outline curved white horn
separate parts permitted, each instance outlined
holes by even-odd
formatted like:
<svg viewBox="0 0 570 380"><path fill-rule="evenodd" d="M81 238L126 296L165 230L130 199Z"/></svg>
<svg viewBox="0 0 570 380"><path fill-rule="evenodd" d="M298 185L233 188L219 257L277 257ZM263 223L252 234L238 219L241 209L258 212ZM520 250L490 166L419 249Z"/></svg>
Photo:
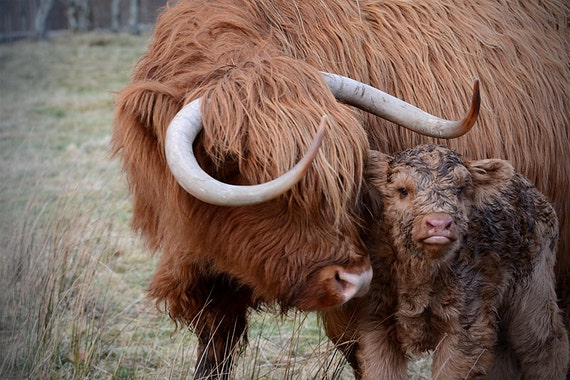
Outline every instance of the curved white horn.
<svg viewBox="0 0 570 380"><path fill-rule="evenodd" d="M439 118L395 97L373 87L349 78L334 74L322 72L325 80L337 100L356 107L407 128L418 133L432 137L448 139L458 137L468 132L476 121L480 107L479 80L475 81L470 109L460 121L452 121Z"/></svg>
<svg viewBox="0 0 570 380"><path fill-rule="evenodd" d="M193 142L202 128L200 107L201 99L196 99L182 108L171 122L167 130L165 144L166 159L172 173L179 184L190 194L207 203L224 206L243 206L261 203L279 196L288 190L300 180L308 169L317 153L324 137L327 116L322 117L319 130L304 157L290 170L281 176L271 181L262 184L246 186L239 186L227 184L219 181L207 174L199 165L193 152Z"/></svg>

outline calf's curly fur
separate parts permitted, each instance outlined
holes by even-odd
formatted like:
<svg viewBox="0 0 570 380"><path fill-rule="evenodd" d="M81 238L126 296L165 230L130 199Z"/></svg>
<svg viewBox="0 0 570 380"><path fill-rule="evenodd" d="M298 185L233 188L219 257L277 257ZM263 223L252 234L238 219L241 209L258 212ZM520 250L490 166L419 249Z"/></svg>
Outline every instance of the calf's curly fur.
<svg viewBox="0 0 570 380"><path fill-rule="evenodd" d="M370 293L364 298L351 301L338 311L330 311L327 326L330 336L355 336L355 343L345 340L341 346L355 368L355 372L364 379L407 379L406 357L433 351L432 379L470 379L477 378L500 379L564 379L568 366L568 338L556 300L554 272L558 234L558 222L554 210L545 197L522 175L516 173L507 161L497 159L468 161L455 152L441 146L422 145L397 154L394 158L374 151L369 167L370 203L375 215L365 239L369 248L375 273Z"/></svg>

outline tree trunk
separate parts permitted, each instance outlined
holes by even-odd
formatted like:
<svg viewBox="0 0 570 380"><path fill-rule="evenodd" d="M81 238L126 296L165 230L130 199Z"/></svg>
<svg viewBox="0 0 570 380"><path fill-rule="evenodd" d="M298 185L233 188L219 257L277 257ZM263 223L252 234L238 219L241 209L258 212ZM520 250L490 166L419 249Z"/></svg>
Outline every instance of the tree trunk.
<svg viewBox="0 0 570 380"><path fill-rule="evenodd" d="M112 0L111 3L111 28L113 32L118 33L120 30L120 5L121 1L119 0Z"/></svg>
<svg viewBox="0 0 570 380"><path fill-rule="evenodd" d="M132 34L136 35L140 34L139 16L140 6L140 0L130 0L130 4L129 25L129 32Z"/></svg>
<svg viewBox="0 0 570 380"><path fill-rule="evenodd" d="M40 3L35 15L35 21L34 25L35 29L35 34L36 38L40 40L47 38L47 19L50 11L53 5L55 0L40 0Z"/></svg>
<svg viewBox="0 0 570 380"><path fill-rule="evenodd" d="M91 11L89 4L89 0L68 0L64 2L67 4L67 12L66 10L69 26L72 31L79 31L84 32L90 29L91 25L90 21Z"/></svg>

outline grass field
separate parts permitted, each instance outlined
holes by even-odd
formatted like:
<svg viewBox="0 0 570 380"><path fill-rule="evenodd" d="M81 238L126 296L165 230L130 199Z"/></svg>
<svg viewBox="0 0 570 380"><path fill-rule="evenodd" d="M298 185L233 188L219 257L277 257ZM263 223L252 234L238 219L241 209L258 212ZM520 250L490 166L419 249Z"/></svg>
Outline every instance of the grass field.
<svg viewBox="0 0 570 380"><path fill-rule="evenodd" d="M99 32L82 35L62 34L47 42L23 41L0 46L0 289L0 379L177 379L191 376L194 365L195 341L191 333L183 330L174 331L174 325L145 300L145 289L157 262L129 229L130 202L118 163L107 157L112 126L114 93L127 83L133 66L146 47L149 36L116 35ZM298 313L279 320L272 314L256 313L252 315L249 347L237 362L236 379L351 379L352 374L323 334L315 315Z"/></svg>

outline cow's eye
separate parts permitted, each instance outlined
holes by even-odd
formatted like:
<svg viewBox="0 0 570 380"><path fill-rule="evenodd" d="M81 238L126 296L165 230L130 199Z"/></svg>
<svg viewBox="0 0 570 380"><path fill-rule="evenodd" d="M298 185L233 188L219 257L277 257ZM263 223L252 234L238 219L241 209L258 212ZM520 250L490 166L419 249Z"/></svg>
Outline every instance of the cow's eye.
<svg viewBox="0 0 570 380"><path fill-rule="evenodd" d="M400 196L400 198L404 198L408 196L409 193L407 189L403 188L399 188L401 189L398 189Z"/></svg>

